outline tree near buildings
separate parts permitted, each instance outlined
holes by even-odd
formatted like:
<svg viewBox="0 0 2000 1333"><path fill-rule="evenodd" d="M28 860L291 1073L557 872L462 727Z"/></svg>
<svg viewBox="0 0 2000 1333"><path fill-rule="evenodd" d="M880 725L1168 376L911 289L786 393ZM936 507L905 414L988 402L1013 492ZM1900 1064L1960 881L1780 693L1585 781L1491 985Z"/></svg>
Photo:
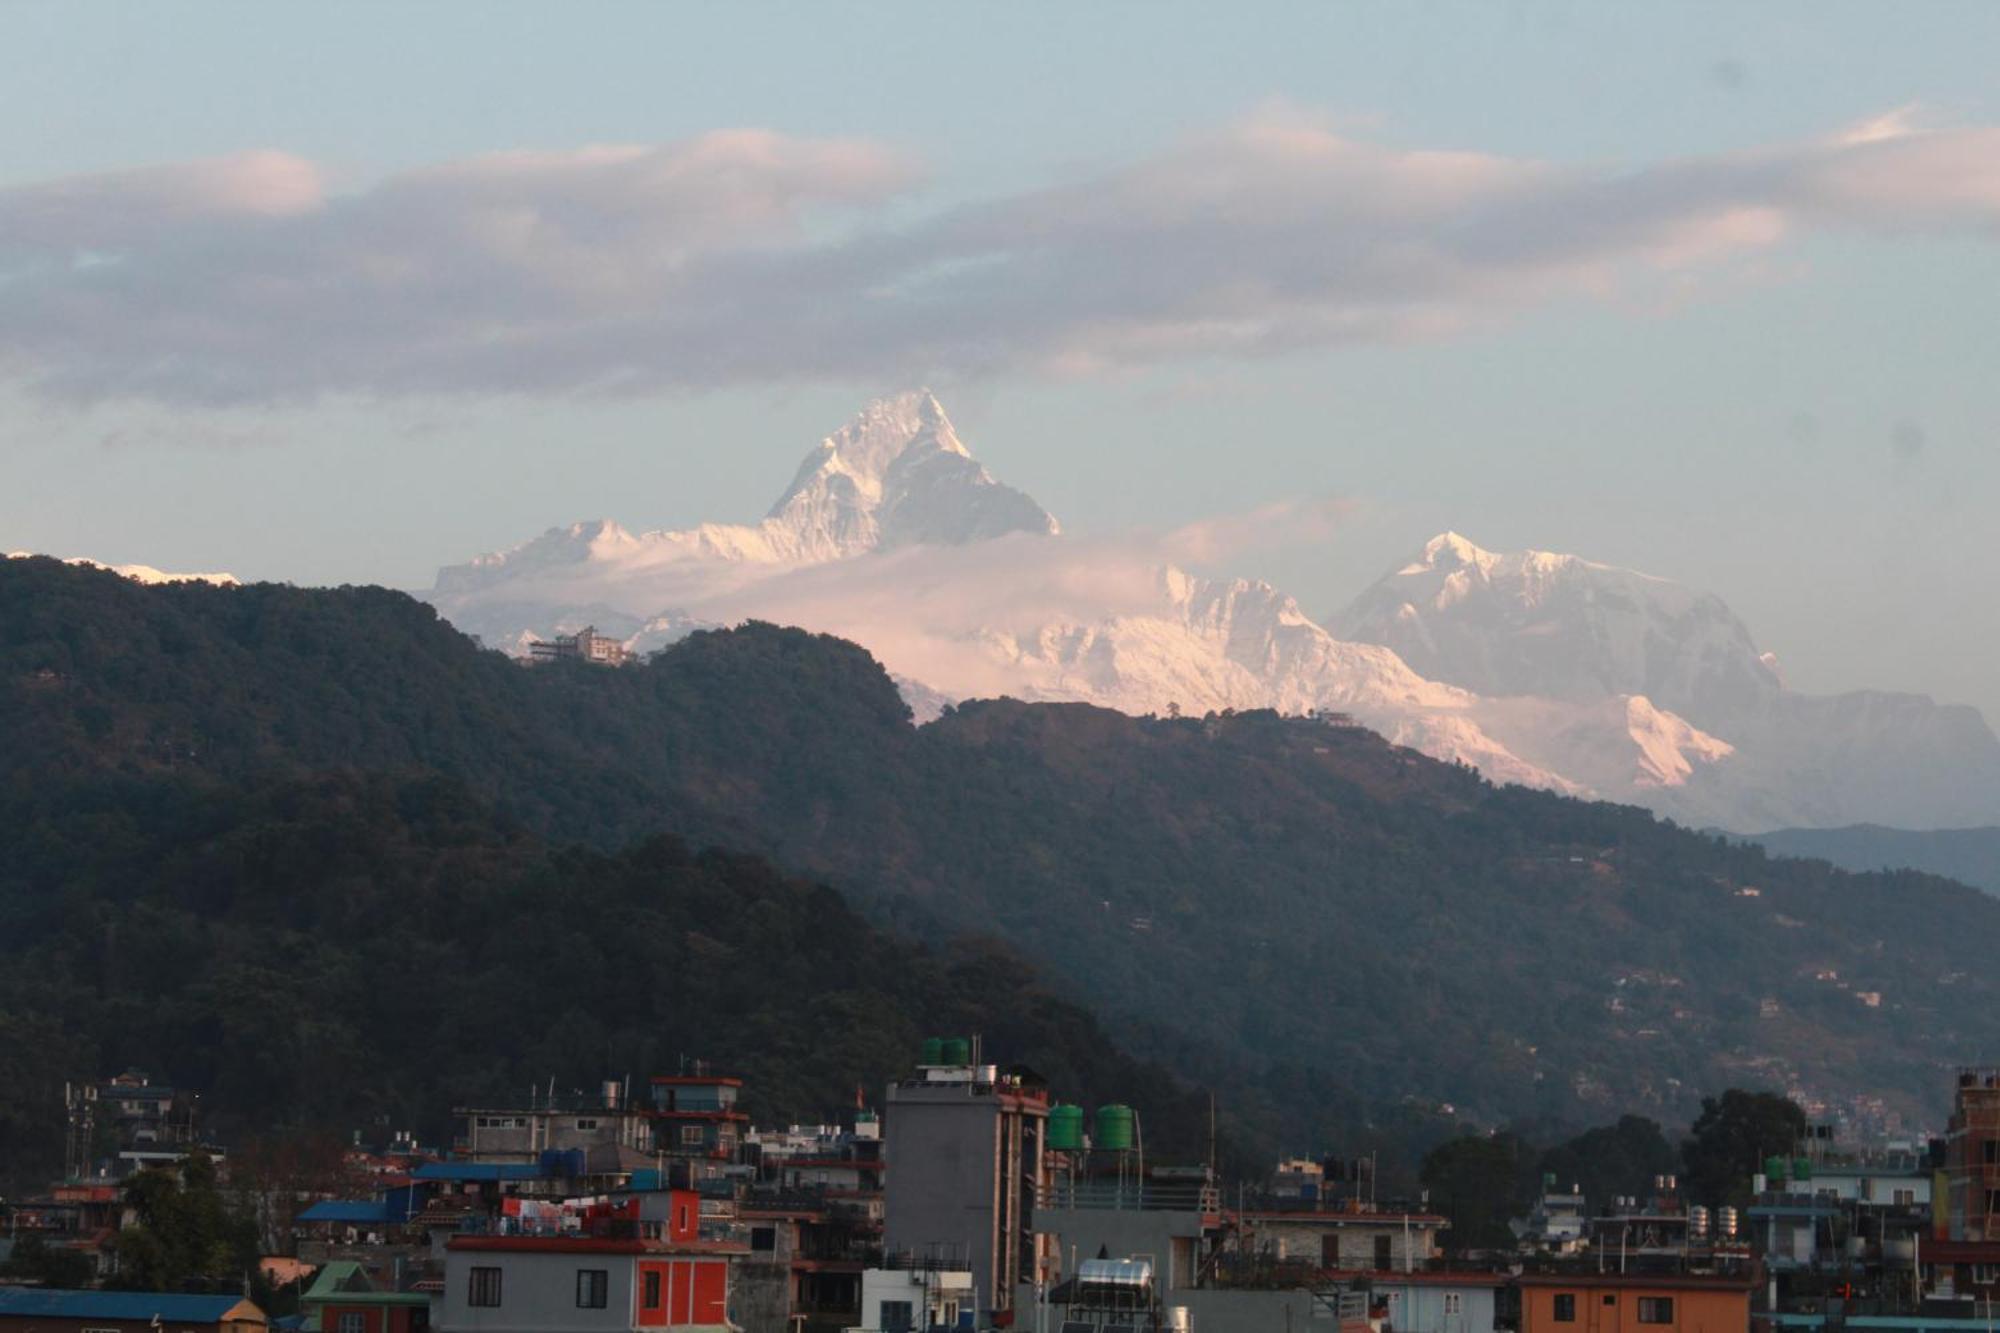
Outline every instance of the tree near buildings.
<svg viewBox="0 0 2000 1333"><path fill-rule="evenodd" d="M118 1269L112 1285L135 1290L178 1291L212 1283L218 1289L242 1284L258 1265L258 1235L254 1221L231 1210L219 1189L215 1162L199 1149L173 1168L158 1167L141 1170L127 1184L126 1201L136 1216L134 1224L123 1229L116 1242Z"/></svg>
<svg viewBox="0 0 2000 1333"><path fill-rule="evenodd" d="M1511 1246L1514 1238L1508 1223L1527 1209L1529 1176L1534 1159L1528 1145L1516 1135L1504 1131L1482 1136L1468 1136L1450 1140L1432 1149L1423 1160L1420 1177L1428 1192L1431 1207L1450 1221L1447 1243L1456 1251Z"/></svg>
<svg viewBox="0 0 2000 1333"><path fill-rule="evenodd" d="M1746 1203L1750 1194L1750 1180L1767 1156L1791 1154L1808 1130L1805 1112L1781 1094L1729 1089L1719 1098L1703 1098L1702 1109L1682 1147L1688 1196L1694 1201L1714 1205Z"/></svg>

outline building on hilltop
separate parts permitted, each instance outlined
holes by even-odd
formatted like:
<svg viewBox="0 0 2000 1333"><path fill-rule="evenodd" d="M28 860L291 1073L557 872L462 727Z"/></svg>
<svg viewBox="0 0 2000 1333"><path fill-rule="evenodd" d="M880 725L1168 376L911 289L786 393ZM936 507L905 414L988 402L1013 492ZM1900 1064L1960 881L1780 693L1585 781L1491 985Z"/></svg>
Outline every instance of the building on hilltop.
<svg viewBox="0 0 2000 1333"><path fill-rule="evenodd" d="M630 660L631 654L621 641L597 633L594 626L585 626L573 635L557 635L549 640L532 640L529 645L529 663L537 664L563 660L577 660L605 666L623 666Z"/></svg>

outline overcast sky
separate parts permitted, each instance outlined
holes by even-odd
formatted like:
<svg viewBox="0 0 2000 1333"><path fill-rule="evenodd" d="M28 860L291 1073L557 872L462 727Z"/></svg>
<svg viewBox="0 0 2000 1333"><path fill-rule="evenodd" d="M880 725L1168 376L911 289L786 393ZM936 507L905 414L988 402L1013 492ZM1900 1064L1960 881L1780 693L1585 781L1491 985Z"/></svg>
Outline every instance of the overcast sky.
<svg viewBox="0 0 2000 1333"><path fill-rule="evenodd" d="M0 546L296 581L427 585L435 568L586 516L643 528L761 515L806 449L870 396L928 382L988 466L1087 535L1167 528L1301 498L1348 500L1334 532L1239 559L1323 613L1447 526L1497 550L1533 545L1641 568L1721 592L1802 688L1912 688L2000 713L1993 517L2000 482L2000 4L1342 5L107 5L0 5Z"/></svg>

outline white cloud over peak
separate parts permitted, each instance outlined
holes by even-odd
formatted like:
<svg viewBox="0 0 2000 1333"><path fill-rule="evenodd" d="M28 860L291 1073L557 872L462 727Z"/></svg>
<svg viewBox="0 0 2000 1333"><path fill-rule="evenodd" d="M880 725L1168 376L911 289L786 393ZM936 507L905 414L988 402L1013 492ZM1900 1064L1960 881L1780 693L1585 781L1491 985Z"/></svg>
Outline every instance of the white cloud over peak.
<svg viewBox="0 0 2000 1333"><path fill-rule="evenodd" d="M56 401L277 402L341 395L646 392L841 376L886 382L1007 371L1083 373L1194 356L1249 356L1342 343L1436 337L1565 298L1614 298L1648 273L1695 273L1817 230L1992 232L2000 223L2000 128L1923 128L1907 109L1813 140L1642 165L1572 166L1490 154L1387 147L1290 111L1268 112L1146 158L1045 188L925 210L919 165L880 143L734 129L662 145L495 154L398 175L353 193L331 193L314 164L276 152L0 188L0 376Z"/></svg>

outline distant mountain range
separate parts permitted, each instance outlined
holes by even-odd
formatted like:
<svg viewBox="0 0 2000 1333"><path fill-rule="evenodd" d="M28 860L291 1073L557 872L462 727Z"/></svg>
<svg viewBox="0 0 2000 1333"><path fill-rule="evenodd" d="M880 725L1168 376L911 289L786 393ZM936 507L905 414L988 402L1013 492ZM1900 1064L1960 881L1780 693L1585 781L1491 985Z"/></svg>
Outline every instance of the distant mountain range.
<svg viewBox="0 0 2000 1333"><path fill-rule="evenodd" d="M1830 829L1787 829L1755 835L1749 839L1780 855L1818 859L1854 871L1910 869L1951 879L2000 895L2000 826L1916 831L1869 825L1857 825Z"/></svg>
<svg viewBox="0 0 2000 1333"><path fill-rule="evenodd" d="M1065 538L1054 516L977 464L933 395L917 391L877 402L813 449L761 523L632 534L606 518L552 530L524 545L442 570L427 597L458 626L514 653L533 639L591 624L645 651L701 628L760 618L834 633L864 644L884 662L924 718L955 700L994 696L1096 703L1137 715L1266 708L1347 713L1394 740L1509 782L1639 804L1688 824L1740 830L1874 823L1929 828L2000 821L2000 743L1977 711L1907 694L1808 695L1787 689L1744 625L1719 598L1645 575L1546 552L1488 553L1454 532L1438 536L1345 608L1317 622L1267 582L1196 577L1144 545Z"/></svg>

